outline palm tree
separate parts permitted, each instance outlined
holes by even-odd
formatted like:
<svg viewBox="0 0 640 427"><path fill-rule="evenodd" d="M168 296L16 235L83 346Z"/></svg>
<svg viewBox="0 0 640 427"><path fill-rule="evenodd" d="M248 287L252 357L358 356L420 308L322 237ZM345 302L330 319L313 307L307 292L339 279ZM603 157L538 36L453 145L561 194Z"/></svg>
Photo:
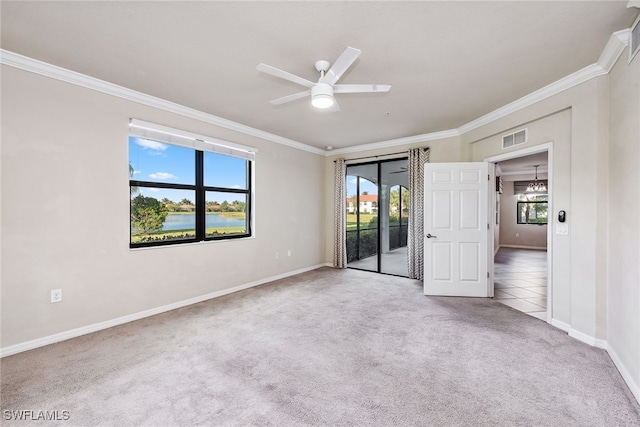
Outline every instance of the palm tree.
<svg viewBox="0 0 640 427"><path fill-rule="evenodd" d="M141 192L140 191L139 187L130 185L130 196L132 197L137 194ZM131 164L129 162L129 174L130 178L133 176L135 171Z"/></svg>

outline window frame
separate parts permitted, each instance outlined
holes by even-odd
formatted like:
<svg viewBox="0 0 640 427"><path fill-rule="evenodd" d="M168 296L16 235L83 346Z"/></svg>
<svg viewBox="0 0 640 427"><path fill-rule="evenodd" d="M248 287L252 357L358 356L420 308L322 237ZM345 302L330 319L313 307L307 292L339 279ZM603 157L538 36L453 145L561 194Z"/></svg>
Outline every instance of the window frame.
<svg viewBox="0 0 640 427"><path fill-rule="evenodd" d="M129 222L129 245L131 249L213 241L229 240L254 237L253 223L254 183L253 179L256 148L249 151L252 147L246 147L226 142L222 146L219 140L198 136L193 138L194 134L171 129L170 138L148 136L141 135L137 132L129 132L129 138L134 137L160 142L169 145L188 148L194 150L195 174L194 184L186 184L148 181L129 178L130 196L132 187L145 188L156 188L195 191L195 236L191 238L170 240L163 240L133 243L131 231L131 218ZM239 194L245 194L246 232L237 234L206 236L206 200L207 192L215 192ZM244 159L246 178L246 188L235 188L204 185L204 162L205 152L212 152L219 155ZM171 137L177 135L184 139L189 138L194 139L193 145L171 141ZM156 125L152 130L158 136L167 131L166 127ZM155 125L131 119L131 128L136 124L142 123L148 128ZM247 155L233 155L234 149L241 151L247 151ZM201 149L211 143L216 149L205 150Z"/></svg>
<svg viewBox="0 0 640 427"><path fill-rule="evenodd" d="M516 223L519 225L548 225L549 220L548 211L549 201L548 199L544 201L535 201L517 200L516 207ZM520 222L520 204L547 204L547 217L545 222Z"/></svg>

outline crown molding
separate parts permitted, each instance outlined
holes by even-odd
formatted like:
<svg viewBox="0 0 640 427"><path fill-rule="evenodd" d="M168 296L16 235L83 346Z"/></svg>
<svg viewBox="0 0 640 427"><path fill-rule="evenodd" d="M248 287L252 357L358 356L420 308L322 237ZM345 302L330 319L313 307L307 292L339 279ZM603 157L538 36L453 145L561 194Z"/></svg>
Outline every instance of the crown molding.
<svg viewBox="0 0 640 427"><path fill-rule="evenodd" d="M331 150L326 152L325 156L331 156L339 154L345 154L365 151L392 147L411 144L424 142L458 136L460 135L456 129L448 130L431 133L395 139L383 141L360 145Z"/></svg>
<svg viewBox="0 0 640 427"><path fill-rule="evenodd" d="M478 128L509 115L566 90L600 75L606 74L598 64L592 64L574 73L548 85L525 96L493 111L479 118L465 124L458 128L459 134L464 134Z"/></svg>
<svg viewBox="0 0 640 427"><path fill-rule="evenodd" d="M0 49L0 63L9 66L62 81L117 97L204 122L241 133L316 154L324 154L325 150L314 147L229 120L172 102L136 91L89 76L2 49Z"/></svg>
<svg viewBox="0 0 640 427"><path fill-rule="evenodd" d="M612 34L607 44L603 50L599 58L597 64L605 71L605 75L609 73L628 44L631 31L629 28L624 30L618 31Z"/></svg>
<svg viewBox="0 0 640 427"><path fill-rule="evenodd" d="M330 150L321 149L210 114L155 97L104 81L8 51L0 49L0 63L108 94L194 119L241 133L312 153L327 156L360 152L406 145L459 136L509 115L596 77L608 74L628 44L630 29L625 29L612 34L597 62L476 119L457 128L424 134Z"/></svg>
<svg viewBox="0 0 640 427"><path fill-rule="evenodd" d="M597 62L546 86L457 128L433 133L420 135L388 141L376 142L364 145L349 147L328 152L324 155L331 155L383 148L407 144L414 142L426 141L461 135L500 119L543 100L587 81L593 78L608 74L619 58L628 43L630 29L625 29L612 34Z"/></svg>

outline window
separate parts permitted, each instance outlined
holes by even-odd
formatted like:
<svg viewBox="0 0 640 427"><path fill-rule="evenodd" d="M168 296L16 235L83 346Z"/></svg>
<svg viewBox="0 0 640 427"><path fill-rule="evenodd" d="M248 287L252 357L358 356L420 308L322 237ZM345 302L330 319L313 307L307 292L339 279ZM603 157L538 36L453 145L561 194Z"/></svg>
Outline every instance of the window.
<svg viewBox="0 0 640 427"><path fill-rule="evenodd" d="M130 129L129 146L130 228L130 247L154 246L210 240L230 239L251 236L252 180L252 164L256 150L132 119Z"/></svg>
<svg viewBox="0 0 640 427"><path fill-rule="evenodd" d="M518 194L517 209L517 224L547 224L548 220L548 195L544 194L534 195L522 194Z"/></svg>

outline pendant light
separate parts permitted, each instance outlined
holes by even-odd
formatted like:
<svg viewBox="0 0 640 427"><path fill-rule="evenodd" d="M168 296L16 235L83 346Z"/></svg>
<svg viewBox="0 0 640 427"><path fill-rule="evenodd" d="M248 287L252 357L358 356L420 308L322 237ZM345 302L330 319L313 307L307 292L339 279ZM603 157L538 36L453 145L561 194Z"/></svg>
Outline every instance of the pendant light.
<svg viewBox="0 0 640 427"><path fill-rule="evenodd" d="M535 180L527 185L526 192L529 193L545 193L547 192L547 188L544 182L540 181L538 181L537 173L537 169L540 165L534 165L535 169Z"/></svg>

